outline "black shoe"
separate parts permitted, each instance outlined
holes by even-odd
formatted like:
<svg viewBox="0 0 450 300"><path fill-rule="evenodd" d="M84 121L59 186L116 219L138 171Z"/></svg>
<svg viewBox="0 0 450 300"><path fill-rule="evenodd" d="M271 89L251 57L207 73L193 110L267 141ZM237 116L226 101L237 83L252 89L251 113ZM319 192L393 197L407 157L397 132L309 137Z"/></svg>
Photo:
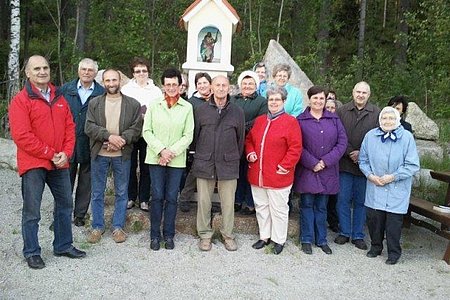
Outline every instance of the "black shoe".
<svg viewBox="0 0 450 300"><path fill-rule="evenodd" d="M255 208L251 209L248 207L246 207L240 211L240 214L245 215L252 215L256 213Z"/></svg>
<svg viewBox="0 0 450 300"><path fill-rule="evenodd" d="M398 257L397 259L389 258L384 262L388 265L395 265L398 261Z"/></svg>
<svg viewBox="0 0 450 300"><path fill-rule="evenodd" d="M381 253L382 252L371 248L367 253L366 256L370 258L374 258L380 255Z"/></svg>
<svg viewBox="0 0 450 300"><path fill-rule="evenodd" d="M159 239L152 239L150 244L150 248L155 251L158 251L160 248L160 243Z"/></svg>
<svg viewBox="0 0 450 300"><path fill-rule="evenodd" d="M334 242L337 244L342 245L348 242L349 242L350 238L342 235L338 235L335 239Z"/></svg>
<svg viewBox="0 0 450 300"><path fill-rule="evenodd" d="M180 205L180 210L183 212L189 212L190 210L190 203L187 201L181 201L179 207Z"/></svg>
<svg viewBox="0 0 450 300"><path fill-rule="evenodd" d="M282 244L274 243L274 248L273 250L274 254L278 255L279 254L283 251L284 245Z"/></svg>
<svg viewBox="0 0 450 300"><path fill-rule="evenodd" d="M354 244L356 248L363 250L367 250L368 249L367 245L364 241L363 239L354 239L356 240L352 240L352 244Z"/></svg>
<svg viewBox="0 0 450 300"><path fill-rule="evenodd" d="M269 244L270 244L270 239L266 240L268 241L260 240L259 240L252 245L252 248L256 249L260 249Z"/></svg>
<svg viewBox="0 0 450 300"><path fill-rule="evenodd" d="M86 256L86 252L79 250L74 247L71 248L71 249L65 252L59 253L55 253L54 251L54 255L59 257L62 256L63 256L71 258L82 258Z"/></svg>
<svg viewBox="0 0 450 300"><path fill-rule="evenodd" d="M40 255L36 255L26 258L27 263L30 268L35 269L41 269L45 267L45 264Z"/></svg>
<svg viewBox="0 0 450 300"><path fill-rule="evenodd" d="M327 244L319 246L321 248L323 252L329 255L332 254L332 250L330 248Z"/></svg>
<svg viewBox="0 0 450 300"><path fill-rule="evenodd" d="M312 248L310 243L302 243L301 245L301 249L304 253L309 255L312 254Z"/></svg>
<svg viewBox="0 0 450 300"><path fill-rule="evenodd" d="M165 249L170 250L174 249L175 245L173 239L174 238L166 238L165 241Z"/></svg>
<svg viewBox="0 0 450 300"><path fill-rule="evenodd" d="M235 203L234 206L234 210L235 212L239 212L242 208L242 204Z"/></svg>
<svg viewBox="0 0 450 300"><path fill-rule="evenodd" d="M79 217L75 217L74 220L74 225L78 227L81 227L85 226L85 222L84 218Z"/></svg>

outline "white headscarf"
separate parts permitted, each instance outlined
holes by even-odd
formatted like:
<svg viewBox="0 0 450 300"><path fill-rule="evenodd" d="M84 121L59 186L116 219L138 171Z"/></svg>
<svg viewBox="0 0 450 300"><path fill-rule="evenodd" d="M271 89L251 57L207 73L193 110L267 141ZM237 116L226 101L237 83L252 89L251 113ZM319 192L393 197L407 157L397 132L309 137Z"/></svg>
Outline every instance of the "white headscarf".
<svg viewBox="0 0 450 300"><path fill-rule="evenodd" d="M400 117L401 119L399 112L394 108L390 106L387 106L382 109L379 115L379 123L382 130L384 130L381 126L381 119L384 114L389 113L394 114L396 118L395 122L395 126L394 130L398 128L400 125Z"/></svg>
<svg viewBox="0 0 450 300"><path fill-rule="evenodd" d="M254 72L249 70L245 71L244 71L239 75L238 79L237 83L238 81L239 88L241 88L241 85L242 81L245 77L249 77L253 78L256 84L256 90L258 90L260 82L259 79L258 75Z"/></svg>

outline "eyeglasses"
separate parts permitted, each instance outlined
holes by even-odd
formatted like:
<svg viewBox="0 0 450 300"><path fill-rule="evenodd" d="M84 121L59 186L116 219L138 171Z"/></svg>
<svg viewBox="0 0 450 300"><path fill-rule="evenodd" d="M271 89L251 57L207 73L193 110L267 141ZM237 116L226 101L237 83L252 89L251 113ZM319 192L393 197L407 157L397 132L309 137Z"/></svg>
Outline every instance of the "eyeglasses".
<svg viewBox="0 0 450 300"><path fill-rule="evenodd" d="M170 84L169 82L168 84L164 84L164 87L169 88L175 88L179 86L179 84L175 83Z"/></svg>
<svg viewBox="0 0 450 300"><path fill-rule="evenodd" d="M148 73L148 70L144 69L139 69L134 71L135 74Z"/></svg>

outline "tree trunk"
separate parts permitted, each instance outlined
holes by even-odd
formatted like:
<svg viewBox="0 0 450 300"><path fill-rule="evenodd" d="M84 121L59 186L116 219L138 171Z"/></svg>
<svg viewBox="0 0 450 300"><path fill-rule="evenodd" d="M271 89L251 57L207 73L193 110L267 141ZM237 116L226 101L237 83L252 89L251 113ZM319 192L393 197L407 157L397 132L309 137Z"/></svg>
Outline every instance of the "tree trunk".
<svg viewBox="0 0 450 300"><path fill-rule="evenodd" d="M250 39L249 40L251 48L251 53L253 57L255 53L255 52L253 44L254 36L252 22L253 24L252 13L252 1L250 0L248 1L249 7L249 35Z"/></svg>
<svg viewBox="0 0 450 300"><path fill-rule="evenodd" d="M409 31L409 27L405 19L406 13L410 10L411 6L411 0L400 0L399 3L400 8L399 9L399 22L397 28L397 37L395 40L395 45L397 50L396 57L395 61L397 65L405 65L407 62L407 55L408 43L407 39Z"/></svg>
<svg viewBox="0 0 450 300"><path fill-rule="evenodd" d="M7 99L9 103L12 97L19 91L19 79L20 65L19 61L20 49L20 0L11 0L10 3L11 10L10 23L11 23L10 30L10 48L8 60L8 80L9 78L7 93ZM9 127L8 114L5 114L1 120L1 125L6 138L10 137L9 131Z"/></svg>
<svg viewBox="0 0 450 300"><path fill-rule="evenodd" d="M77 4L76 15L76 27L75 38L74 40L76 48L79 52L84 52L85 50L86 32L86 24L89 6L87 0L79 0Z"/></svg>
<svg viewBox="0 0 450 300"><path fill-rule="evenodd" d="M19 64L20 49L20 0L11 0L10 3L11 8L11 12L10 43L10 48L8 60L8 76L9 82L8 86L7 99L10 100L12 96L16 94L19 89L19 81L20 63Z"/></svg>
<svg viewBox="0 0 450 300"><path fill-rule="evenodd" d="M279 13L279 15L277 29L277 43L279 43L280 32L281 24L282 13L284 5L284 0L282 0L281 3Z"/></svg>
<svg viewBox="0 0 450 300"><path fill-rule="evenodd" d="M262 8L262 4L263 3L259 2L258 11L258 19L257 32L258 46L258 50L260 54L262 51L262 44L260 31L261 27L261 20Z"/></svg>
<svg viewBox="0 0 450 300"><path fill-rule="evenodd" d="M367 6L366 0L361 0L360 5L360 10L359 29L358 44L357 55L360 65L358 69L357 76L357 80L362 80L363 74L363 66L364 54L365 36L365 32L366 10L366 4Z"/></svg>

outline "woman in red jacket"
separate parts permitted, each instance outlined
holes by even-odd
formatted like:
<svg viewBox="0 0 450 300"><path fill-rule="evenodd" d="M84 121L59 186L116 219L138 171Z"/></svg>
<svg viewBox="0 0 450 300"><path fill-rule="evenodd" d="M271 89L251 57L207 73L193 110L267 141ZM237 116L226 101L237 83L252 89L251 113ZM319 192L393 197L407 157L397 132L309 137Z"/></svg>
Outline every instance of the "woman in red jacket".
<svg viewBox="0 0 450 300"><path fill-rule="evenodd" d="M286 88L277 86L270 86L267 91L268 105L269 114L260 116L256 119L253 127L246 138L246 156L249 163L248 178L252 191L260 233L260 238L252 247L256 249L260 249L274 241L274 253L278 254L282 252L287 236L289 207L288 199L294 178L294 169L300 157L302 149L302 143L300 126L295 118L285 113L284 106L287 96Z"/></svg>

